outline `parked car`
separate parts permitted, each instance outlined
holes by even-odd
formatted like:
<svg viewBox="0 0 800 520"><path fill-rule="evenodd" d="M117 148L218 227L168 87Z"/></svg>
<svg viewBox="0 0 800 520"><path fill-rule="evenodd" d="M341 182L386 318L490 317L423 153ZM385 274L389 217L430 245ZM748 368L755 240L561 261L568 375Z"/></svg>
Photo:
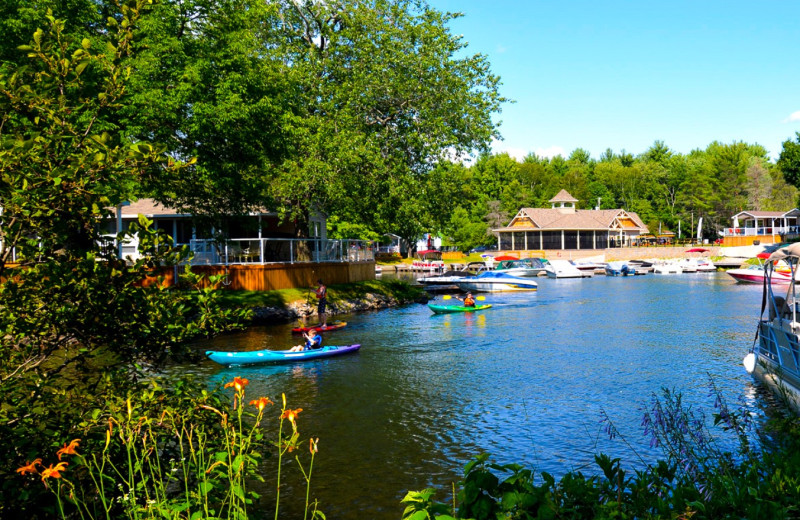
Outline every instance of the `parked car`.
<svg viewBox="0 0 800 520"><path fill-rule="evenodd" d="M484 252L488 249L484 246L477 246L469 251L469 253L479 253Z"/></svg>

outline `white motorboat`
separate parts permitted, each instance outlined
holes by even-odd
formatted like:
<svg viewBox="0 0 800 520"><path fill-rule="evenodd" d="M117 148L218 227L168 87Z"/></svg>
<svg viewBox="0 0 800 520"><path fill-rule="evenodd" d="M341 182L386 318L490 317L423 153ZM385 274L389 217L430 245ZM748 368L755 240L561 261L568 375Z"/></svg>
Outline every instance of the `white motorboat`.
<svg viewBox="0 0 800 520"><path fill-rule="evenodd" d="M589 272L583 271L579 269L568 260L550 260L546 268L547 276L551 278L580 278L593 276L593 271Z"/></svg>
<svg viewBox="0 0 800 520"><path fill-rule="evenodd" d="M764 383L781 399L796 410L800 412L800 300L797 293L797 276L800 259L800 243L796 243L772 253L765 262L763 271L766 278L758 327L757 338L751 350L744 359L744 365L747 371ZM789 267L789 280L785 290L782 286L777 286L772 280L781 264ZM765 308L768 316L764 317Z"/></svg>
<svg viewBox="0 0 800 520"><path fill-rule="evenodd" d="M605 265L605 271L607 276L631 276L636 274L636 270L626 262L622 261L615 261L609 262Z"/></svg>
<svg viewBox="0 0 800 520"><path fill-rule="evenodd" d="M518 277L495 271L489 271L478 274L476 277L468 277L454 283L461 289L465 291L484 292L517 291L534 291L538 289L538 284L533 280L529 278Z"/></svg>
<svg viewBox="0 0 800 520"><path fill-rule="evenodd" d="M661 261L653 263L653 274L681 274L683 271L682 267L676 262L666 261Z"/></svg>
<svg viewBox="0 0 800 520"><path fill-rule="evenodd" d="M438 275L421 277L417 279L418 282L427 285L451 285L466 278L473 277L474 274L465 270L453 271L455 270L450 270Z"/></svg>
<svg viewBox="0 0 800 520"><path fill-rule="evenodd" d="M546 272L547 265L547 261L537 258L526 258L517 260L506 260L502 261L495 267L495 271L505 273L513 276L528 277L536 277Z"/></svg>

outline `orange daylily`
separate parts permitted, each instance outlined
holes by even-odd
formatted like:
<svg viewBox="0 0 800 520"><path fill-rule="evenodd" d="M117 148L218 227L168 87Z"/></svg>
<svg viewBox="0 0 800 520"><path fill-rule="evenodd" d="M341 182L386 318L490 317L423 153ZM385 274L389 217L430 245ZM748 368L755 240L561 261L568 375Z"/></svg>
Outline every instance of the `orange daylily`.
<svg viewBox="0 0 800 520"><path fill-rule="evenodd" d="M312 455L318 452L318 448L317 443L318 445L319 438L314 439L310 437L309 442L309 446L310 452Z"/></svg>
<svg viewBox="0 0 800 520"><path fill-rule="evenodd" d="M37 465L41 465L41 458L36 458L35 460L26 465L16 469L16 473L17 472L23 475L27 473L33 474L38 472L36 468Z"/></svg>
<svg viewBox="0 0 800 520"><path fill-rule="evenodd" d="M42 477L42 480L52 477L53 478L61 478L61 471L65 471L68 463L64 462L60 462L54 465L51 464L48 468L43 469L41 473Z"/></svg>
<svg viewBox="0 0 800 520"><path fill-rule="evenodd" d="M261 397L261 398L254 400L250 401L249 405L250 404L255 406L258 408L259 412L263 411L266 406L269 405L274 404L269 398L265 397Z"/></svg>
<svg viewBox="0 0 800 520"><path fill-rule="evenodd" d="M249 384L249 380L245 378L241 378L236 376L233 381L225 384L224 388L234 387L237 392L244 390L242 389Z"/></svg>
<svg viewBox="0 0 800 520"><path fill-rule="evenodd" d="M76 449L81 439L73 439L69 444L65 444L62 448L57 451L57 455L59 460L61 460L62 455L78 455Z"/></svg>
<svg viewBox="0 0 800 520"><path fill-rule="evenodd" d="M295 410L288 409L284 411L280 417L280 419L287 419L293 424L295 424L295 420L299 413L304 409L299 408Z"/></svg>

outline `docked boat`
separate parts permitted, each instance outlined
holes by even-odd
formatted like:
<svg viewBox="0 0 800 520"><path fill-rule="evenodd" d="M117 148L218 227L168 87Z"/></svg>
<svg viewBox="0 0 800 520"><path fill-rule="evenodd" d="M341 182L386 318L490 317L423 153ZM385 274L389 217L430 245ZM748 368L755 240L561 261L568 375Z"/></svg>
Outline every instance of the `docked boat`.
<svg viewBox="0 0 800 520"><path fill-rule="evenodd" d="M607 276L631 276L636 274L636 270L626 262L622 261L616 261L612 262L608 262L605 266L605 271Z"/></svg>
<svg viewBox="0 0 800 520"><path fill-rule="evenodd" d="M780 260L773 262L773 268L769 277L766 276L766 271L764 263L750 265L746 267L742 267L738 269L730 269L725 272L739 283L764 284L766 279L768 284L774 284L783 285L791 283L792 277L792 272L790 267L784 262ZM800 280L800 274L796 273L793 275Z"/></svg>
<svg viewBox="0 0 800 520"><path fill-rule="evenodd" d="M292 333L304 333L309 331L313 329L317 332L327 332L337 330L343 328L347 325L347 322L340 321L329 324L323 327L322 325L312 326L297 327L292 329Z"/></svg>
<svg viewBox="0 0 800 520"><path fill-rule="evenodd" d="M547 261L537 258L526 258L515 260L503 260L495 267L495 271L502 272L513 276L528 277L536 277L542 274L546 273L547 265Z"/></svg>
<svg viewBox="0 0 800 520"><path fill-rule="evenodd" d="M684 272L681 266L677 262L667 261L661 261L653 263L652 272L655 274L680 274Z"/></svg>
<svg viewBox="0 0 800 520"><path fill-rule="evenodd" d="M206 351L207 357L217 363L225 366L296 362L337 356L358 351L362 345L359 344L344 346L325 346L319 349L294 352L289 350L276 351L270 350L247 351L241 352L211 351Z"/></svg>
<svg viewBox="0 0 800 520"><path fill-rule="evenodd" d="M484 292L517 291L534 291L538 289L538 285L534 280L527 278L512 276L502 272L488 271L480 274L474 277L469 277L455 282L461 290L467 291Z"/></svg>
<svg viewBox="0 0 800 520"><path fill-rule="evenodd" d="M800 242L771 253L763 268L765 279L761 315L758 322L757 338L751 350L744 359L744 365L747 371L770 388L774 393L797 411L800 411L800 310L800 303L797 292L797 275L800 258ZM788 266L790 270L788 283L781 285L775 284L771 279L778 273L776 264L779 260L779 265ZM767 317L763 316L767 309Z"/></svg>
<svg viewBox="0 0 800 520"><path fill-rule="evenodd" d="M593 276L593 272L583 271L579 269L568 260L551 260L546 268L547 276L551 278L580 278Z"/></svg>
<svg viewBox="0 0 800 520"><path fill-rule="evenodd" d="M491 308L492 304L477 305L469 307L462 305L440 305L429 303L428 306L435 314L472 312L479 311Z"/></svg>

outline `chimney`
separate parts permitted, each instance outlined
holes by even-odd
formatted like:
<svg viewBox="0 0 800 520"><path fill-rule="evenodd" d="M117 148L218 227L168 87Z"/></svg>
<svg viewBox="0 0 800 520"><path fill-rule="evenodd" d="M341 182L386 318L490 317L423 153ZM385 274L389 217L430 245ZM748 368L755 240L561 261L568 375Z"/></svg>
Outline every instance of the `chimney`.
<svg viewBox="0 0 800 520"><path fill-rule="evenodd" d="M601 203L601 199L599 196L597 199L597 205L595 209L596 210L600 210Z"/></svg>

